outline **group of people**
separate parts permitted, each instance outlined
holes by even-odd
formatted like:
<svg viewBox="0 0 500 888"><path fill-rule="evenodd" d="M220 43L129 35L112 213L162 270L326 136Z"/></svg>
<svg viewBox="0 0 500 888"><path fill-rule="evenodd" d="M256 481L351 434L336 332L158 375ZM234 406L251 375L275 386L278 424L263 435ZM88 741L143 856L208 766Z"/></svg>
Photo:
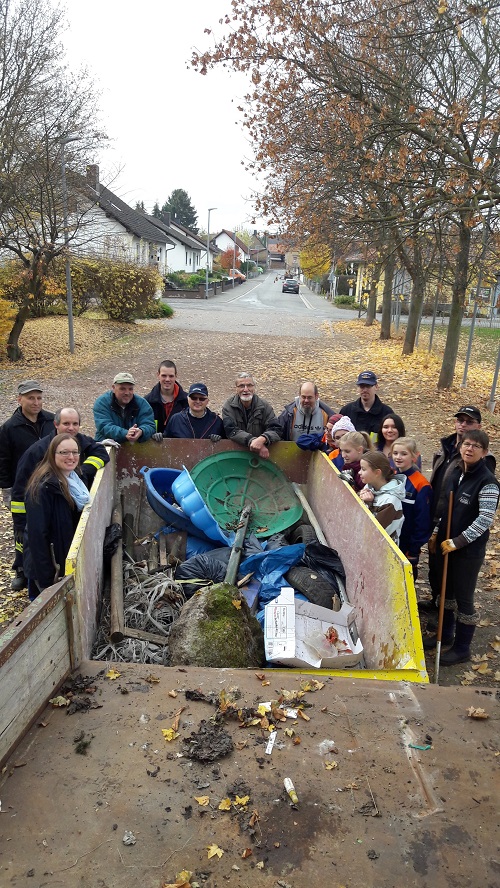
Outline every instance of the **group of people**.
<svg viewBox="0 0 500 888"><path fill-rule="evenodd" d="M481 412L473 405L462 406L455 415L455 433L442 440L440 452L435 455L430 482L422 475L419 449L415 439L406 435L404 420L379 398L377 374L367 369L357 377L359 397L336 411L320 399L317 385L310 380L300 384L297 396L277 416L271 404L257 394L255 377L248 371L237 373L234 393L224 403L221 416L209 409L209 392L205 382L192 383L186 393L178 380L175 362L165 359L158 368L157 382L145 398L135 394L135 379L128 370L115 375L111 388L94 402L95 439L80 433L80 413L70 406L51 414L42 408L42 385L32 379L18 385L18 410L0 427L0 482L4 501L12 512L16 551L12 589L22 589L27 584L32 599L64 573L64 563L80 513L87 501L95 472L109 461L107 446L173 438L207 439L214 443L227 438L266 460L274 443L282 440L295 442L302 449L323 450L412 564L415 578L422 547L429 542L429 580L432 596L427 606L434 611L440 594L444 554L450 556L442 642L452 647L440 657L443 664L468 660L477 615L474 605L474 589L498 501L500 488L494 475L495 459L489 451L489 438L481 428ZM446 509L451 490L455 494L450 536L446 536ZM436 644L435 634L424 638L426 648Z"/></svg>

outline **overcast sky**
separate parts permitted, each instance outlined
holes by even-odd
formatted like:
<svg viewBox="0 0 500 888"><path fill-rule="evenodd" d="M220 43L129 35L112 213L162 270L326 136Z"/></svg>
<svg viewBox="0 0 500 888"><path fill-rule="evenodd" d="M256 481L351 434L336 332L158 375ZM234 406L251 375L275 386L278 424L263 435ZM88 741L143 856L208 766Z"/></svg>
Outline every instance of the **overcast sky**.
<svg viewBox="0 0 500 888"><path fill-rule="evenodd" d="M254 180L241 163L253 154L236 107L247 86L244 78L221 68L202 76L187 66L193 49L206 50L214 39L203 33L206 27L221 32L218 20L231 7L229 0L144 0L132 5L119 0L66 0L69 29L64 38L71 68L86 64L100 89L103 123L113 146L100 161L102 181L132 206L141 199L149 212L157 199L162 206L174 188L186 189L198 213L199 226L206 228L208 207L218 207L211 215L211 231L243 225L252 229L253 207L250 201ZM108 179L120 169L118 177L112 182Z"/></svg>

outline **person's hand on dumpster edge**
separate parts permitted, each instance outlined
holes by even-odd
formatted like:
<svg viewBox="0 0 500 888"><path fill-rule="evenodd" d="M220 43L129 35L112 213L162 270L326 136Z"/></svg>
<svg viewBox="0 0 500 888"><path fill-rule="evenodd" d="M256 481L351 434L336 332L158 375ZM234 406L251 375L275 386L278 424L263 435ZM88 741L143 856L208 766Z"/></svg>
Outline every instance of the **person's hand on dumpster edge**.
<svg viewBox="0 0 500 888"><path fill-rule="evenodd" d="M444 540L441 544L441 551L443 555L448 554L456 550L456 546L452 539L447 539L449 540Z"/></svg>
<svg viewBox="0 0 500 888"><path fill-rule="evenodd" d="M220 442L221 438L221 436L217 434L213 434L209 436L209 440L213 443L216 443Z"/></svg>
<svg viewBox="0 0 500 888"><path fill-rule="evenodd" d="M163 434L160 432L156 432L151 436L152 440L158 443L162 441L163 439Z"/></svg>
<svg viewBox="0 0 500 888"><path fill-rule="evenodd" d="M435 531L431 536L428 542L428 549L430 554L434 555L436 554L437 542L437 534Z"/></svg>
<svg viewBox="0 0 500 888"><path fill-rule="evenodd" d="M99 442L105 446L115 447L113 448L119 449L121 445L116 441L114 439L108 438L103 440Z"/></svg>

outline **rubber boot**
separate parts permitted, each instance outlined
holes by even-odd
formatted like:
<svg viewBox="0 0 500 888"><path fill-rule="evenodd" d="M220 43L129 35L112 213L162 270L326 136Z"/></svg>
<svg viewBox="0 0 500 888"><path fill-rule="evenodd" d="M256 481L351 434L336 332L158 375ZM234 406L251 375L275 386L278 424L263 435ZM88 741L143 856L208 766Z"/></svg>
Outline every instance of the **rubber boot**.
<svg viewBox="0 0 500 888"><path fill-rule="evenodd" d="M28 582L26 577L24 574L23 569L18 567L16 570L16 576L12 579L11 584L11 591L20 591L28 586Z"/></svg>
<svg viewBox="0 0 500 888"><path fill-rule="evenodd" d="M452 647L447 651L440 655L440 664L446 666L468 661L471 657L470 650L470 646L475 630L475 626L457 621L456 627L455 640Z"/></svg>
<svg viewBox="0 0 500 888"><path fill-rule="evenodd" d="M453 643L455 631L455 615L453 610L449 609L444 609L443 620L441 644L444 645L450 645ZM437 643L437 632L431 635L423 638L423 644L424 650L430 650L435 648Z"/></svg>

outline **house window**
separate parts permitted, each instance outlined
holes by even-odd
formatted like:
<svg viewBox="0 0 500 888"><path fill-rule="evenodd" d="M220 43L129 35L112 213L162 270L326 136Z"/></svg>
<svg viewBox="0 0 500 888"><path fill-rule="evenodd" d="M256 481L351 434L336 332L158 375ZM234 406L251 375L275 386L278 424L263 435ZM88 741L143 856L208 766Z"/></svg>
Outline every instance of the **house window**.
<svg viewBox="0 0 500 888"><path fill-rule="evenodd" d="M185 254L185 263L187 266L188 262L188 253L186 249Z"/></svg>

